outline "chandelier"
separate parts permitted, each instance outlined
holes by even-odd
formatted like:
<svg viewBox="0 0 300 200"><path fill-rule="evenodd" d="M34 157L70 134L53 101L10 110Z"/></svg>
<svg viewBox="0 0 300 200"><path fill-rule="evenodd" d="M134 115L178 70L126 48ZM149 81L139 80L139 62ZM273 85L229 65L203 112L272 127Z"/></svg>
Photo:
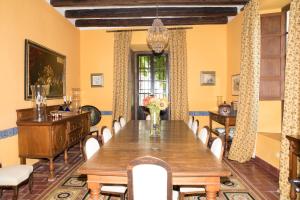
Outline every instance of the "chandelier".
<svg viewBox="0 0 300 200"><path fill-rule="evenodd" d="M153 22L151 27L148 30L147 43L150 49L151 49L156 53L160 53L167 47L168 43L168 29L165 27L164 26L161 20L156 15L156 17ZM156 14L157 15L158 15L158 9L157 7Z"/></svg>

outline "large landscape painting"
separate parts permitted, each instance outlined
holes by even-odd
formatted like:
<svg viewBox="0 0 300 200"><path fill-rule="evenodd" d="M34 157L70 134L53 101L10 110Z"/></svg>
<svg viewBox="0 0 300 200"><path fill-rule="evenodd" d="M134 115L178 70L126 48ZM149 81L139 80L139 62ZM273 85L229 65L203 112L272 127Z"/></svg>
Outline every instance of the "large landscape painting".
<svg viewBox="0 0 300 200"><path fill-rule="evenodd" d="M31 94L30 85L49 85L49 91L47 97L48 99L61 98L65 95L65 71L66 57L56 52L42 46L29 40L25 40L25 100L31 100Z"/></svg>

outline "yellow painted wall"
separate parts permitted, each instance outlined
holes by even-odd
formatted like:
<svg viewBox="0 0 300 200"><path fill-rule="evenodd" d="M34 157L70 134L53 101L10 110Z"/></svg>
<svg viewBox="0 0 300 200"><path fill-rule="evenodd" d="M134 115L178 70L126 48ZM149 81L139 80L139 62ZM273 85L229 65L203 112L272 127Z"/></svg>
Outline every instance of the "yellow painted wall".
<svg viewBox="0 0 300 200"><path fill-rule="evenodd" d="M226 51L227 41L227 29L226 25L215 25L211 26L194 26L192 30L187 30L187 48L188 84L189 102L190 110L199 111L216 110L216 96L226 96L227 78L227 55ZM94 30L90 31L80 31L80 56L81 76L82 104L91 104L96 106L101 110L112 111L112 104L113 74L112 70L113 66L113 33L108 33L102 30ZM216 71L217 81L216 86L200 86L200 71ZM138 47L146 47L146 32L133 32L131 45L133 48ZM91 88L90 83L90 73L104 73L104 88ZM99 127L104 125L111 126L111 116L104 116L99 125ZM199 117L201 126L208 125L208 117Z"/></svg>
<svg viewBox="0 0 300 200"><path fill-rule="evenodd" d="M67 79L67 93L71 88L80 86L79 73L79 31L66 20L45 1L39 0L0 0L0 46L1 52L0 57L1 63L0 72L0 80L1 102L0 107L1 113L0 130L11 128L16 126L16 109L26 108L31 107L31 102L24 101L24 43L25 39L29 39L65 55L67 60L66 81ZM17 136L0 140L0 161L5 165L19 163L18 154L18 149ZM62 100L52 100L48 101L48 105L62 103Z"/></svg>

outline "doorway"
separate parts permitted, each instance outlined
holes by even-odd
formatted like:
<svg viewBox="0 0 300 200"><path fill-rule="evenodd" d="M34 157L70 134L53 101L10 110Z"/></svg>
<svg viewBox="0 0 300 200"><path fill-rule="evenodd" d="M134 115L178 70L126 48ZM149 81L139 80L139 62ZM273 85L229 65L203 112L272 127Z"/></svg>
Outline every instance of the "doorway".
<svg viewBox="0 0 300 200"><path fill-rule="evenodd" d="M153 95L159 98L165 98L169 99L169 81L168 58L168 54L166 53L160 54L158 55L146 52L147 53L136 53L135 56L135 66L134 64L135 70L135 96L135 119L140 120L145 120L148 112L148 109L143 106L143 99L149 95ZM169 113L170 111L168 107L165 111L161 111L161 119L165 120L169 120Z"/></svg>

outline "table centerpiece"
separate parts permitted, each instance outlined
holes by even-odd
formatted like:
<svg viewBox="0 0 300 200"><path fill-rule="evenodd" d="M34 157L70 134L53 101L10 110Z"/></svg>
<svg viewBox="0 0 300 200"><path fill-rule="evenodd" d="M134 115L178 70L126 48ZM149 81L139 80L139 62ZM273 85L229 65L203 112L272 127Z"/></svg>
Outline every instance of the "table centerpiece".
<svg viewBox="0 0 300 200"><path fill-rule="evenodd" d="M160 133L160 112L161 110L165 110L168 106L168 102L166 98L158 98L154 96L150 95L152 96L147 96L143 101L143 105L149 109L150 115L150 124L151 122L150 129L150 136L158 136Z"/></svg>

